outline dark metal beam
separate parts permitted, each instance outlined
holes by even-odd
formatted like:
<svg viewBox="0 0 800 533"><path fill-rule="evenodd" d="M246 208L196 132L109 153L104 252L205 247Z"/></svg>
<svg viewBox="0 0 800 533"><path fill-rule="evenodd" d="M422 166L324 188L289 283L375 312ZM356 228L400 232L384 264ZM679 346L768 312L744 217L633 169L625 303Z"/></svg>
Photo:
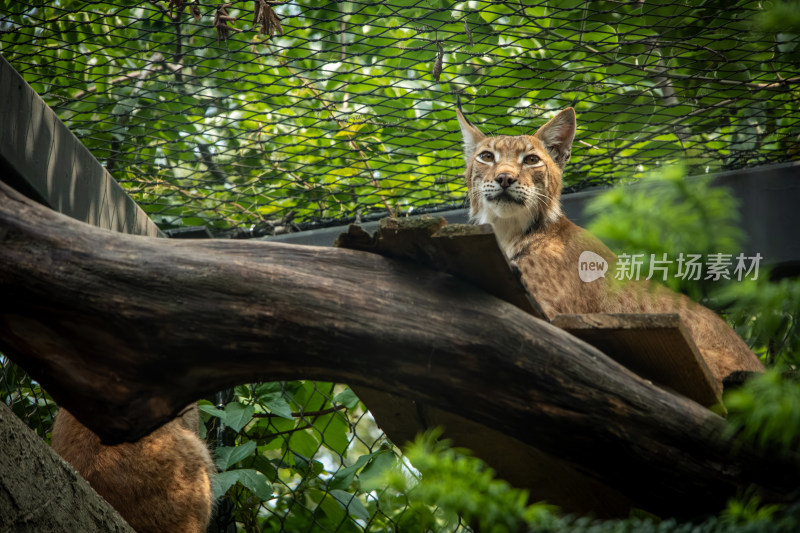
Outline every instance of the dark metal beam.
<svg viewBox="0 0 800 533"><path fill-rule="evenodd" d="M795 232L798 225L797 207L800 203L800 161L794 162L749 168L689 178L709 180L715 185L728 187L740 202L740 220L746 239L742 252L751 255L757 252L764 258L764 263L773 267L775 276L782 277L800 274L800 241ZM347 225L267 237L263 239L296 244L331 246L338 235L347 231ZM577 225L586 226L591 220L585 213L587 203L607 188L593 188L581 192L566 194L561 198L564 213ZM431 214L445 218L450 223L466 223L468 218L467 209L458 209ZM375 232L379 222L369 222L361 225L369 232ZM640 186L633 183L630 187Z"/></svg>
<svg viewBox="0 0 800 533"><path fill-rule="evenodd" d="M31 198L75 219L103 228L126 233L154 236L164 236L140 207L132 200L88 150L4 58L0 56L0 101L3 108L0 117L0 178Z"/></svg>

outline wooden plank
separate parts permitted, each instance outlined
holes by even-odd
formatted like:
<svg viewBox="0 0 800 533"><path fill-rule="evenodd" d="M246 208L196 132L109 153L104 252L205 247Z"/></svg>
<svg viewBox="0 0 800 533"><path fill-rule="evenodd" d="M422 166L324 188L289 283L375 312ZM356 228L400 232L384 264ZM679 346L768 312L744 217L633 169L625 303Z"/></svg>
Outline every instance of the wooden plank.
<svg viewBox="0 0 800 533"><path fill-rule="evenodd" d="M404 258L460 277L539 318L547 319L544 313L500 248L489 225L448 225L444 219L423 216L404 219L383 219L375 235L370 235L357 226L353 226L337 240L337 246L369 251L393 257ZM705 406L722 406L720 387L712 377L689 332L677 314L586 314L582 315L558 315L552 323L587 342L639 375L663 387L692 399Z"/></svg>
<svg viewBox="0 0 800 533"><path fill-rule="evenodd" d="M444 270L469 281L497 297L514 305L540 319L548 320L546 314L525 285L518 270L510 264L505 254L500 248L490 225L446 225L431 237L437 246L438 262L444 266Z"/></svg>
<svg viewBox="0 0 800 533"><path fill-rule="evenodd" d="M447 224L446 219L439 217L422 216L398 219L388 218L381 220L378 230L372 237L358 226L351 225L347 233L340 235L335 246L372 252L391 257L407 259L456 276L475 284L489 293L541 319L547 320L545 313L525 286L517 269L512 266L498 244L490 225Z"/></svg>
<svg viewBox="0 0 800 533"><path fill-rule="evenodd" d="M529 490L532 501L545 500L562 508L565 512L586 513L604 517L625 516L633 504L631 500L606 484L586 475L569 463L491 427L436 407L429 404L356 384L349 384L371 412L377 423L397 445L412 440L420 432L433 427L444 427L444 435L456 445L467 448L488 463L504 479L516 486ZM539 305L526 289L517 270L512 267L498 245L490 225L447 225L445 219L422 216L405 219L383 219L373 236L359 226L353 226L337 240L337 246L373 252L397 258L404 258L459 277L539 318L545 316Z"/></svg>
<svg viewBox="0 0 800 533"><path fill-rule="evenodd" d="M552 323L595 347L632 371L654 383L690 398L707 407L722 405L721 391L709 370L688 330L678 314L612 314L598 313L578 315L558 315L553 318Z"/></svg>

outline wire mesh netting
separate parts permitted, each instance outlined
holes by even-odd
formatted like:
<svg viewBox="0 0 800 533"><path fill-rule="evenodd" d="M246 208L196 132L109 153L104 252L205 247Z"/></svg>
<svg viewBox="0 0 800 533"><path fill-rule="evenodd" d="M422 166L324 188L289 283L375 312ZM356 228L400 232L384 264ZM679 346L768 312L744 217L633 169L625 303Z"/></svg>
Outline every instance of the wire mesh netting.
<svg viewBox="0 0 800 533"><path fill-rule="evenodd" d="M201 432L212 450L219 470L212 485L217 508L208 533L241 531L254 532L396 532L407 511L406 502L394 492L386 489L382 477L387 470L399 468L410 476L416 475L379 429L364 406L347 386L324 382L294 381L245 385L217 394L215 398L200 400ZM7 405L39 435L49 441L57 406L45 391L21 369L0 353L0 400ZM451 531L460 530L457 521Z"/></svg>
<svg viewBox="0 0 800 533"><path fill-rule="evenodd" d="M216 234L260 235L389 213L396 215L464 205L465 189L454 108L459 97L469 117L491 133L528 134L560 108L574 105L579 115L578 139L565 177L568 191L634 177L666 163L685 160L694 173L796 159L800 145L798 37L772 28L758 1L601 1L565 0L556 2L408 0L334 2L253 0L227 3L182 0L130 2L2 0L1 51L163 229L204 224Z"/></svg>
<svg viewBox="0 0 800 533"><path fill-rule="evenodd" d="M216 497L224 497L215 520L216 531L225 531L234 522L240 531L394 531L405 506L394 501L390 492L370 490L380 486L373 481L386 468L397 463L398 453L377 427L364 407L347 386L321 382L298 381L246 385L217 395L216 402L201 401L199 407L209 432L206 437L213 445L221 473L216 476L213 486Z"/></svg>
<svg viewBox="0 0 800 533"><path fill-rule="evenodd" d="M21 419L41 437L49 440L56 411L56 405L38 383L30 378L20 367L12 363L0 353L0 399Z"/></svg>
<svg viewBox="0 0 800 533"><path fill-rule="evenodd" d="M578 137L565 178L568 191L633 178L679 160L698 173L797 159L800 152L800 38L773 25L755 1L560 1L556 2L407 0L335 2L249 0L229 3L179 0L148 1L0 0L1 52L163 229L203 225L219 236L256 236L381 216L408 214L463 206L466 198L460 140L454 110L459 99L470 119L491 134L528 134L566 105L578 111ZM399 456L346 385L302 381L241 386L200 406L220 471L214 490L228 498L219 506L218 531L235 522L244 531L396 531L407 508L392 492L377 490L374 479ZM49 434L55 407L37 383L0 355L0 397L45 438Z"/></svg>

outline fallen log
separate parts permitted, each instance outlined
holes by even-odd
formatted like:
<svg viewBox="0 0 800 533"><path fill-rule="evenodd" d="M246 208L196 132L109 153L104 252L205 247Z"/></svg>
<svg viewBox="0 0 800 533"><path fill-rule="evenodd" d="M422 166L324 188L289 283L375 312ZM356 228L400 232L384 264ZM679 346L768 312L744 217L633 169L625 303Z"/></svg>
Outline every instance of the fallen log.
<svg viewBox="0 0 800 533"><path fill-rule="evenodd" d="M653 386L582 341L454 277L409 263L357 251L249 241L173 241L125 235L94 228L44 208L0 183L0 349L42 383L51 396L109 443L135 439L177 415L182 407L205 394L240 383L297 378L338 381L390 391L493 428L555 456L631 498L640 507L662 515L689 516L718 509L736 491L754 483L767 501L781 501L795 488L800 468L797 459L768 456L745 445L735 446L724 437L725 420L693 402Z"/></svg>

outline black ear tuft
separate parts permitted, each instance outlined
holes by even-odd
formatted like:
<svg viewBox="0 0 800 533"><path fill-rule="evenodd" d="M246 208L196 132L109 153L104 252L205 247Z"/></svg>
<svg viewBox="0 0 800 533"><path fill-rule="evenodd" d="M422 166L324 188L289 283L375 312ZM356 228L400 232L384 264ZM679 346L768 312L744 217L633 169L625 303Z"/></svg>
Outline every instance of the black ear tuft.
<svg viewBox="0 0 800 533"><path fill-rule="evenodd" d="M553 159L562 169L569 160L571 155L571 149L576 129L576 118L574 109L570 107L563 110L549 121L536 132L535 137L539 138L543 143Z"/></svg>
<svg viewBox="0 0 800 533"><path fill-rule="evenodd" d="M470 161L474 154L476 146L485 138L485 135L467 120L464 116L461 109L459 100L456 112L463 139L464 147L465 161Z"/></svg>

